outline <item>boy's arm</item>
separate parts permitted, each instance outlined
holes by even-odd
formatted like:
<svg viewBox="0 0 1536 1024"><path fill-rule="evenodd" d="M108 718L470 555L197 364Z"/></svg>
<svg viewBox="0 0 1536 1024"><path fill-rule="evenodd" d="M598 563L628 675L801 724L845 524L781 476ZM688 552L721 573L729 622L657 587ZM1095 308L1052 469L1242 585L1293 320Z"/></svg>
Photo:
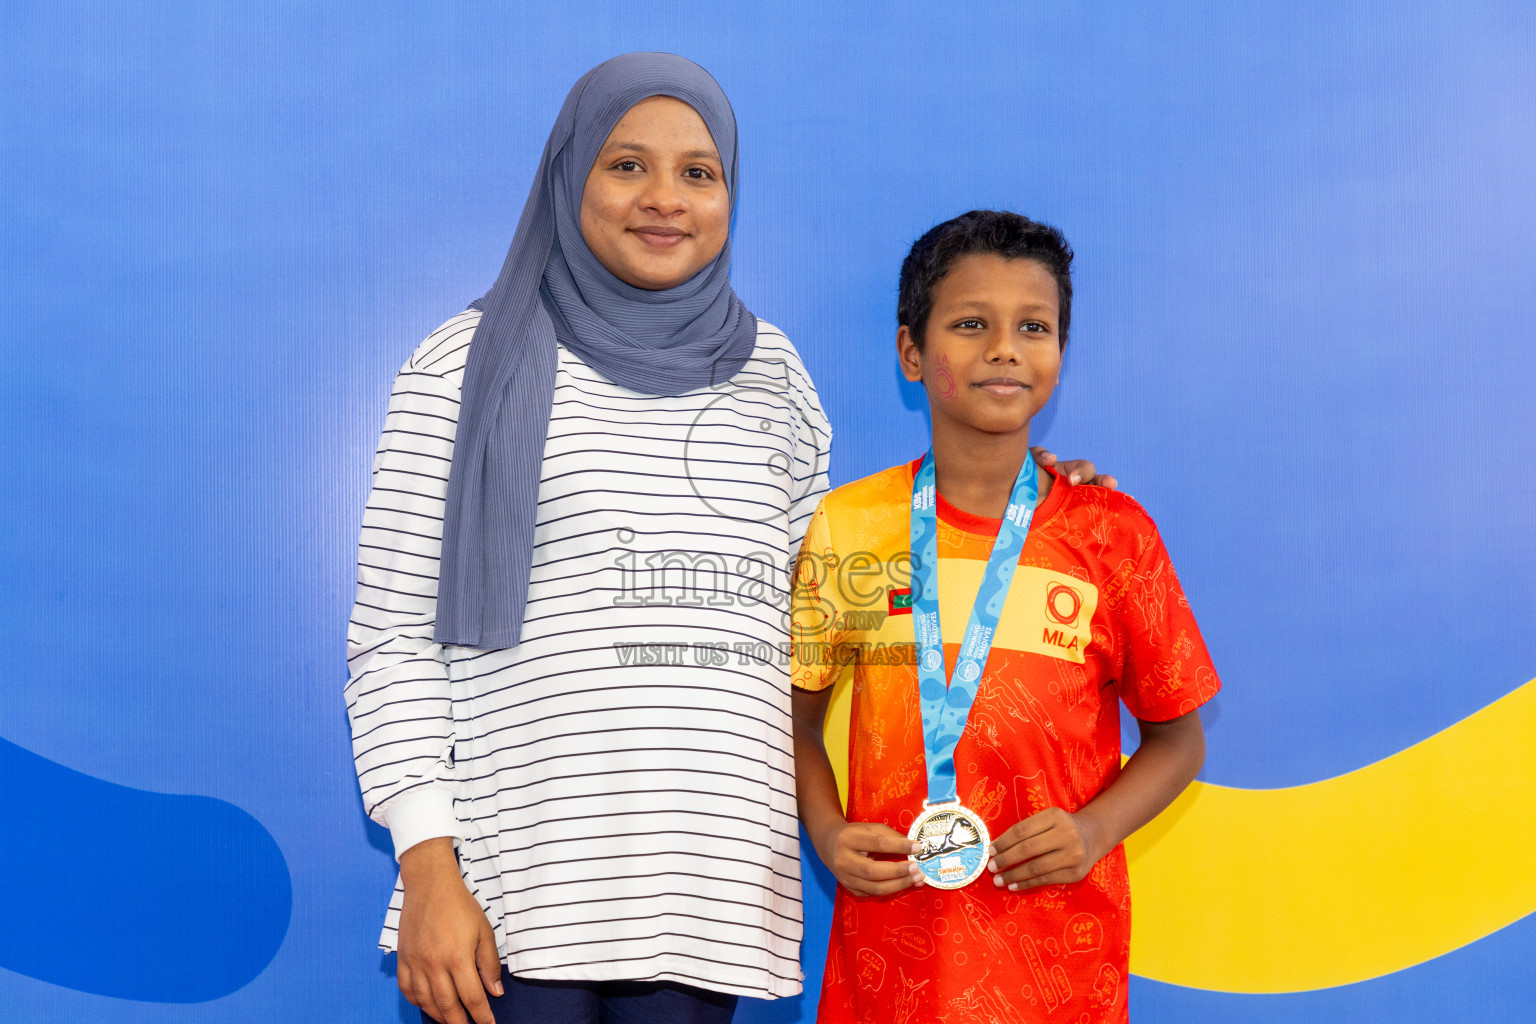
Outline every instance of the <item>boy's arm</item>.
<svg viewBox="0 0 1536 1024"><path fill-rule="evenodd" d="M1167 722L1138 721L1142 741L1114 783L1075 814L1059 808L1047 808L1012 826L993 843L990 867L994 874L994 884L1014 890L1041 885L1075 883L1087 875L1095 863L1167 807L1194 779L1206 755L1203 728L1198 709Z"/></svg>
<svg viewBox="0 0 1536 1024"><path fill-rule="evenodd" d="M801 821L818 855L845 888L860 896L887 896L921 882L919 866L907 860L877 860L869 855L878 853L903 857L918 850L919 846L886 825L874 823L849 823L842 813L833 772L824 744L823 727L832 687L812 692L796 687L792 697L797 795Z"/></svg>

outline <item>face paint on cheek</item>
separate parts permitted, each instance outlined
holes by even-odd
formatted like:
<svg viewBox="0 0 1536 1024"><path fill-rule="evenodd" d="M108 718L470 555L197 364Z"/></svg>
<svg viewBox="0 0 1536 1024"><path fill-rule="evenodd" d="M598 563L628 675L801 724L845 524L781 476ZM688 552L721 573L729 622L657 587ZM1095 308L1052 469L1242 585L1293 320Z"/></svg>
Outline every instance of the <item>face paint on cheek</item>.
<svg viewBox="0 0 1536 1024"><path fill-rule="evenodd" d="M947 355L941 354L937 361L935 373L935 383L941 398L948 399L954 397L957 392L957 388L949 366Z"/></svg>

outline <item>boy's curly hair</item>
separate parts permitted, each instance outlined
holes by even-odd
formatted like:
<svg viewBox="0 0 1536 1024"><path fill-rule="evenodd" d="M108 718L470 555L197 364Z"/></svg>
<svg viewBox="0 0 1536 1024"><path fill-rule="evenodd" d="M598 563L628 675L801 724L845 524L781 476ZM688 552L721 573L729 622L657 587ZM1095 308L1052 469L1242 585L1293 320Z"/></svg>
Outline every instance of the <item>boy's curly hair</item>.
<svg viewBox="0 0 1536 1024"><path fill-rule="evenodd" d="M1009 211L973 210L931 228L913 244L903 262L900 274L897 314L899 325L907 327L917 347L921 350L936 288L960 257L975 254L994 254L1007 259L1032 259L1043 265L1057 280L1060 308L1059 339L1063 348L1068 338L1072 292L1070 266L1074 255L1063 234L1055 228Z"/></svg>

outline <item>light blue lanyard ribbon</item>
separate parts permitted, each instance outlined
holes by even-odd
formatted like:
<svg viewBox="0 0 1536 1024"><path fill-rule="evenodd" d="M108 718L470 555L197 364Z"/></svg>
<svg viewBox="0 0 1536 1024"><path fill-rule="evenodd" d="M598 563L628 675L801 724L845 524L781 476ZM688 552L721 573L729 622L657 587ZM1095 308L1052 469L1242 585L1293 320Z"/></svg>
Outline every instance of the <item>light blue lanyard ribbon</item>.
<svg viewBox="0 0 1536 1024"><path fill-rule="evenodd" d="M931 451L925 455L913 483L910 524L914 592L913 601L920 702L928 777L928 803L938 803L958 800L954 751L962 734L977 691L1038 498L1038 477L1033 459L1027 455L1016 481L966 628L953 675L947 686L939 608L935 466Z"/></svg>

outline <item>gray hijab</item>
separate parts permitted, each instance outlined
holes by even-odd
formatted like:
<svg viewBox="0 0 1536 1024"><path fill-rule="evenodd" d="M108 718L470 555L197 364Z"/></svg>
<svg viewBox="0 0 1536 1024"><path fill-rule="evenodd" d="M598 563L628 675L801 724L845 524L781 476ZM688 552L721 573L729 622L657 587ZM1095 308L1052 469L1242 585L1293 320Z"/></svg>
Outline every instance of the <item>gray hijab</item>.
<svg viewBox="0 0 1536 1024"><path fill-rule="evenodd" d="M435 636L437 642L486 649L513 647L519 642L529 583L541 464L551 410L558 340L611 382L647 395L673 396L727 381L743 367L756 344L756 322L729 284L730 243L690 280L667 290L650 291L626 285L600 264L581 237L579 211L586 176L611 129L634 104L656 95L678 98L698 111L720 152L733 214L737 190L737 126L727 97L706 70L679 56L662 53L630 53L611 59L588 72L572 88L553 127L503 268L489 292L472 306L483 310L468 356L445 510Z"/></svg>

